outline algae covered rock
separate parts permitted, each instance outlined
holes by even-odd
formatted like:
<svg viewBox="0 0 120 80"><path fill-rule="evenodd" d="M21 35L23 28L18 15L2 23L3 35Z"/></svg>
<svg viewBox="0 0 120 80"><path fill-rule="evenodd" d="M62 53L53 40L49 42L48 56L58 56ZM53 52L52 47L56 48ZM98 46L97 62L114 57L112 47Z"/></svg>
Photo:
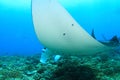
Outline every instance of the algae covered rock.
<svg viewBox="0 0 120 80"><path fill-rule="evenodd" d="M75 63L73 62L67 61L69 62L66 62L62 65L58 67L59 68L55 70L53 74L53 78L52 76L51 80L96 80L96 77L95 70L91 68L88 66L76 65L76 61Z"/></svg>

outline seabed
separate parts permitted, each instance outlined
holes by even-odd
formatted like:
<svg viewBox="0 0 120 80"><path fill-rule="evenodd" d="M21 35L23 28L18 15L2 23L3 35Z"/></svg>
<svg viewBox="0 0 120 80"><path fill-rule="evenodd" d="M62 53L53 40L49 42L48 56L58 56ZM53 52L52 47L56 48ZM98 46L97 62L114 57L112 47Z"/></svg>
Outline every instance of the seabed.
<svg viewBox="0 0 120 80"><path fill-rule="evenodd" d="M107 54L90 56L78 56L80 57L72 56L65 56L61 57L59 61L57 62L53 62L55 61L51 58L44 64L39 62L40 56L40 54L36 54L31 56L23 56L19 55L9 56L0 56L0 80L120 80L120 50L116 50L118 51L112 51Z"/></svg>

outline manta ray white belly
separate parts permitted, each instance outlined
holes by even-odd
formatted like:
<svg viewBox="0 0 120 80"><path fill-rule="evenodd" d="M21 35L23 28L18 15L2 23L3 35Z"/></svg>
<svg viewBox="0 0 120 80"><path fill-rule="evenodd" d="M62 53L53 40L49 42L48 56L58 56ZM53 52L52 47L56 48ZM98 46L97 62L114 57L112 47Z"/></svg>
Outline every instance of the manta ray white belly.
<svg viewBox="0 0 120 80"><path fill-rule="evenodd" d="M32 0L32 10L33 20L35 31L41 43L42 44L50 50L54 52L55 53L59 53L71 55L89 55L104 51L109 49L108 47L104 45L97 41L88 34L73 18L56 0Z"/></svg>

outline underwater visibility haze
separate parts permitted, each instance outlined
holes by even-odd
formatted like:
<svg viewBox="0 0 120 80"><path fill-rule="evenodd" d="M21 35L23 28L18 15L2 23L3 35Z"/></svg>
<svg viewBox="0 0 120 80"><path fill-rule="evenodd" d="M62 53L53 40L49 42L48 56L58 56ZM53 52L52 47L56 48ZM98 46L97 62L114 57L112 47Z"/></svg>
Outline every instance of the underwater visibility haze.
<svg viewBox="0 0 120 80"><path fill-rule="evenodd" d="M17 1L11 0L0 0L0 51L1 55L16 54L22 54L26 55L30 54L39 53L43 47L38 40L36 34L34 30L32 19L31 8L31 0L15 0ZM72 16L90 35L92 31L92 29L94 29L97 40L108 40L112 38L112 36L117 35L119 38L120 36L120 1L118 0L70 0L72 1L66 0L59 0L60 3Z"/></svg>
<svg viewBox="0 0 120 80"><path fill-rule="evenodd" d="M120 0L0 0L0 80L120 80ZM84 54L87 55L89 56L84 56Z"/></svg>

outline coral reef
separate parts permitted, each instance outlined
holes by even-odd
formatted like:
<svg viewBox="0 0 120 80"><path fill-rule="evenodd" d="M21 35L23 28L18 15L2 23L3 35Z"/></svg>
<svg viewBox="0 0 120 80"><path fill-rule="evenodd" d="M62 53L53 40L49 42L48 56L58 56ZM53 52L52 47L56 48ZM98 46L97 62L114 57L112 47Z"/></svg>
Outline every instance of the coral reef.
<svg viewBox="0 0 120 80"><path fill-rule="evenodd" d="M31 56L18 56L20 55L12 56L0 56L0 80L119 80L120 76L120 54L117 52L119 51L110 51L109 53L105 54L90 56L78 56L80 57L73 56L62 56L57 62L50 58L46 63L47 64L43 64L39 62L40 54L36 54Z"/></svg>
<svg viewBox="0 0 120 80"><path fill-rule="evenodd" d="M64 61L66 62L62 62L64 63L58 67L59 68L55 70L53 74L53 78L50 80L96 80L96 75L95 70L89 67L90 66L83 65L79 65L75 63L77 62L72 62L68 60Z"/></svg>

